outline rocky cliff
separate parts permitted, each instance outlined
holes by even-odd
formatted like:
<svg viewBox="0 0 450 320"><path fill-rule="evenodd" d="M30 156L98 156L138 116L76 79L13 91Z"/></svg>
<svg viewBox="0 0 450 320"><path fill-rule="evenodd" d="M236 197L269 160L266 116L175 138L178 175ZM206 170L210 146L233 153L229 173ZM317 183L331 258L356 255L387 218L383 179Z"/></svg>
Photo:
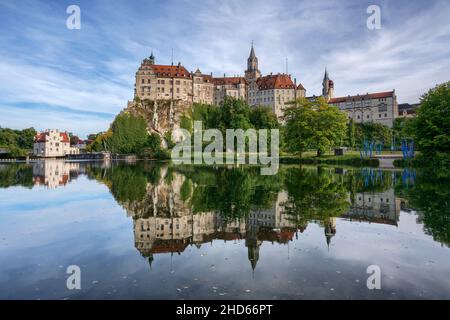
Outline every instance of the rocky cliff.
<svg viewBox="0 0 450 320"><path fill-rule="evenodd" d="M137 100L133 101L129 101L127 107L123 112L128 112L136 116L142 116L146 120L149 133L155 133L161 136L163 142L167 133L171 133L176 129L180 128L180 119L183 114L187 114L191 110L192 104L191 102L178 100L150 100L146 99L141 101Z"/></svg>

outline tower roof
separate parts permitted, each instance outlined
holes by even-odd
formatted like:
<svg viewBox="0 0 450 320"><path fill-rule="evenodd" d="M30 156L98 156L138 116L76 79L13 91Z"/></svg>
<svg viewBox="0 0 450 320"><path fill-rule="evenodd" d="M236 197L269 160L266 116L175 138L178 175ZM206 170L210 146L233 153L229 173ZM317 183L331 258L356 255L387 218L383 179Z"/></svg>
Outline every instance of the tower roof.
<svg viewBox="0 0 450 320"><path fill-rule="evenodd" d="M251 49L249 57L251 59L256 58L256 55L254 50L253 41L252 42Z"/></svg>
<svg viewBox="0 0 450 320"><path fill-rule="evenodd" d="M329 80L328 71L327 73L327 68L325 68L324 78L324 82L325 80Z"/></svg>

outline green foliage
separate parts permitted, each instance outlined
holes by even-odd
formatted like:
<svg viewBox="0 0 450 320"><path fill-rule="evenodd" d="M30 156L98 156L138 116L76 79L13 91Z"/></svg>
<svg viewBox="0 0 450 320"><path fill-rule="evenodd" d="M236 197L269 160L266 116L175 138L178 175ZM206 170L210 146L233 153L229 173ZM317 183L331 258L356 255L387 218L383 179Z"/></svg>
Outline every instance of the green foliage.
<svg viewBox="0 0 450 320"><path fill-rule="evenodd" d="M15 130L7 128L0 128L0 146L7 148L10 152L10 157L23 157L27 156L29 152L33 149L34 138L37 132L34 128L29 128L22 130Z"/></svg>
<svg viewBox="0 0 450 320"><path fill-rule="evenodd" d="M368 141L383 142L383 145L386 147L391 145L392 135L392 130L388 127L382 124L373 122L368 122L364 123L359 123L355 125L356 146L359 147L363 144L365 138Z"/></svg>
<svg viewBox="0 0 450 320"><path fill-rule="evenodd" d="M316 100L312 101L302 98L290 103L292 106L285 111L286 128L285 133L286 145L289 145L289 151L298 152L301 158L301 153L311 148L318 150L316 155L320 156L332 147L337 146L342 144L346 135L347 121L346 116L336 107L328 105L325 99L320 97Z"/></svg>
<svg viewBox="0 0 450 320"><path fill-rule="evenodd" d="M401 139L406 138L412 138L414 134L414 127L413 129L415 119L413 118L396 118L394 121L393 131L392 133L395 137L397 141L401 141Z"/></svg>
<svg viewBox="0 0 450 320"><path fill-rule="evenodd" d="M186 115L182 115L180 118L180 128L184 129L192 133L193 129L193 127L192 120Z"/></svg>
<svg viewBox="0 0 450 320"><path fill-rule="evenodd" d="M353 120L353 119L350 119L347 125L347 146L354 149L356 141L355 124Z"/></svg>
<svg viewBox="0 0 450 320"><path fill-rule="evenodd" d="M439 85L432 89L422 96L420 107L416 110L417 116L414 121L413 125L415 142L419 149L426 155L431 157L434 154L438 152L450 154L450 81Z"/></svg>
<svg viewBox="0 0 450 320"><path fill-rule="evenodd" d="M253 128L258 129L274 129L279 128L278 120L276 116L271 109L265 106L257 106L252 108L251 108L249 116L250 123L251 123Z"/></svg>
<svg viewBox="0 0 450 320"><path fill-rule="evenodd" d="M24 164L12 163L11 164L5 165L0 167L0 188L7 188L13 186L24 186L31 189L34 185L33 178L33 170L32 166Z"/></svg>
<svg viewBox="0 0 450 320"><path fill-rule="evenodd" d="M250 116L251 110L249 105L244 101L240 99L235 99L230 97L226 97L221 103L219 107L215 123L215 128L220 129L224 134L226 129L239 129L246 130L253 127L250 121Z"/></svg>
<svg viewBox="0 0 450 320"><path fill-rule="evenodd" d="M450 205L449 201L450 197L450 190L448 187L450 184L450 170L431 171L425 170L418 173L413 187L403 188L401 191L411 207L417 210L420 217L424 224L425 232L431 235L435 240L450 246Z"/></svg>
<svg viewBox="0 0 450 320"><path fill-rule="evenodd" d="M190 180L186 179L185 180L180 189L180 197L183 201L187 201L190 197L192 192L192 183Z"/></svg>
<svg viewBox="0 0 450 320"><path fill-rule="evenodd" d="M167 144L167 146L170 150L171 149L175 146L176 143L173 141L172 137L172 133L173 132L169 131L165 133L164 138Z"/></svg>
<svg viewBox="0 0 450 320"><path fill-rule="evenodd" d="M146 145L148 136L146 123L144 118L126 113L117 116L111 126L112 134L106 143L112 153L127 154L137 154L141 152Z"/></svg>
<svg viewBox="0 0 450 320"><path fill-rule="evenodd" d="M112 132L110 128L107 132L97 134L93 140L86 148L87 152L92 152L109 151L108 147L107 146L108 139L112 136Z"/></svg>
<svg viewBox="0 0 450 320"><path fill-rule="evenodd" d="M286 189L289 195L285 205L286 213L290 215L292 220L296 221L300 225L305 225L310 220L318 220L325 223L328 218L337 217L344 213L349 207L349 203L347 200L347 192L345 184L329 171L329 169L324 169L318 166L317 170L309 170L301 168L291 168L286 173Z"/></svg>
<svg viewBox="0 0 450 320"><path fill-rule="evenodd" d="M161 140L160 136L155 133L153 133L148 136L147 141L143 149L139 151L138 155L139 154L145 157L145 158L156 159L170 159L170 153L166 150L162 148L161 144Z"/></svg>

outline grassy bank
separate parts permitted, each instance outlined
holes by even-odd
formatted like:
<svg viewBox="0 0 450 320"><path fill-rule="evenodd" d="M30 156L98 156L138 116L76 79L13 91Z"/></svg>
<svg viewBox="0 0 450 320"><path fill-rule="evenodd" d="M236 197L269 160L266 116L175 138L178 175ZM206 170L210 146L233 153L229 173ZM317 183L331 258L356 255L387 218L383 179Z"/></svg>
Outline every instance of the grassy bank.
<svg viewBox="0 0 450 320"><path fill-rule="evenodd" d="M327 154L317 157L315 152L305 152L301 158L297 155L280 155L280 163L287 164L320 164L341 165L358 166L362 166L379 167L379 160L374 158L361 158L359 152L351 151L341 156L336 156L333 154Z"/></svg>

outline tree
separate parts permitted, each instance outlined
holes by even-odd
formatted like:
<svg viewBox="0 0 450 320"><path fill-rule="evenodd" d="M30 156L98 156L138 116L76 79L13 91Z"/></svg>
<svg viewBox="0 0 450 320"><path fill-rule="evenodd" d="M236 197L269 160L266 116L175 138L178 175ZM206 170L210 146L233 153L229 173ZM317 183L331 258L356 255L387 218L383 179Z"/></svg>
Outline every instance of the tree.
<svg viewBox="0 0 450 320"><path fill-rule="evenodd" d="M450 151L450 82L446 82L435 87L422 96L420 106L417 111L417 116L413 124L415 142L422 152L427 156L431 156L440 153L448 154Z"/></svg>
<svg viewBox="0 0 450 320"><path fill-rule="evenodd" d="M18 147L24 149L32 149L33 147L34 137L35 139L36 133L37 133L35 129L31 127L31 128L24 129L21 131L19 131L19 134L17 142Z"/></svg>
<svg viewBox="0 0 450 320"><path fill-rule="evenodd" d="M221 103L217 111L218 111L217 117L215 121L216 127L224 133L226 129L239 129L246 130L252 127L249 116L250 116L251 110L247 103L240 99L236 99L227 96Z"/></svg>
<svg viewBox="0 0 450 320"><path fill-rule="evenodd" d="M360 123L356 124L355 129L355 139L357 145L362 145L365 139L368 141L382 142L386 145L390 145L392 137L392 130L388 127L382 124L378 123L370 122Z"/></svg>
<svg viewBox="0 0 450 320"><path fill-rule="evenodd" d="M107 143L111 152L125 154L140 153L146 145L148 136L146 123L144 118L139 116L134 116L128 113L118 115L112 124L111 128L112 130L112 135L107 141Z"/></svg>
<svg viewBox="0 0 450 320"><path fill-rule="evenodd" d="M251 109L249 117L250 122L255 129L274 129L279 127L278 120L276 116L270 108L265 106L256 106Z"/></svg>
<svg viewBox="0 0 450 320"><path fill-rule="evenodd" d="M350 148L354 148L355 146L355 125L353 119L350 119L347 125L347 133L348 145Z"/></svg>
<svg viewBox="0 0 450 320"><path fill-rule="evenodd" d="M7 128L0 128L0 146L6 147L10 151L9 155L13 157L22 157L26 156L33 147L34 138L36 134L36 130L33 128L29 128L22 130L15 130Z"/></svg>
<svg viewBox="0 0 450 320"><path fill-rule="evenodd" d="M298 153L300 158L302 157L302 153L309 149L311 144L314 119L315 117L313 107L311 102L303 98L299 98L295 103L290 103L288 104L293 105L285 110L284 119L286 123L285 129L283 131L287 150L291 152Z"/></svg>
<svg viewBox="0 0 450 320"><path fill-rule="evenodd" d="M78 144L80 139L79 138L79 137L75 135L71 135L70 138L70 145L76 145Z"/></svg>
<svg viewBox="0 0 450 320"><path fill-rule="evenodd" d="M320 97L314 102L315 106L315 110L317 110L317 119L315 129L313 132L314 145L317 150L317 156L321 156L327 150L334 146L342 144L345 136L347 121L347 116L336 107L329 105L324 98Z"/></svg>
<svg viewBox="0 0 450 320"><path fill-rule="evenodd" d="M334 146L342 143L345 136L347 125L347 119L344 113L336 107L328 105L324 98L320 97L313 101L301 98L288 104L292 105L285 110L286 132L286 143L291 151L299 152L300 156L306 149L313 148L317 150L317 156L321 156L327 150Z"/></svg>

